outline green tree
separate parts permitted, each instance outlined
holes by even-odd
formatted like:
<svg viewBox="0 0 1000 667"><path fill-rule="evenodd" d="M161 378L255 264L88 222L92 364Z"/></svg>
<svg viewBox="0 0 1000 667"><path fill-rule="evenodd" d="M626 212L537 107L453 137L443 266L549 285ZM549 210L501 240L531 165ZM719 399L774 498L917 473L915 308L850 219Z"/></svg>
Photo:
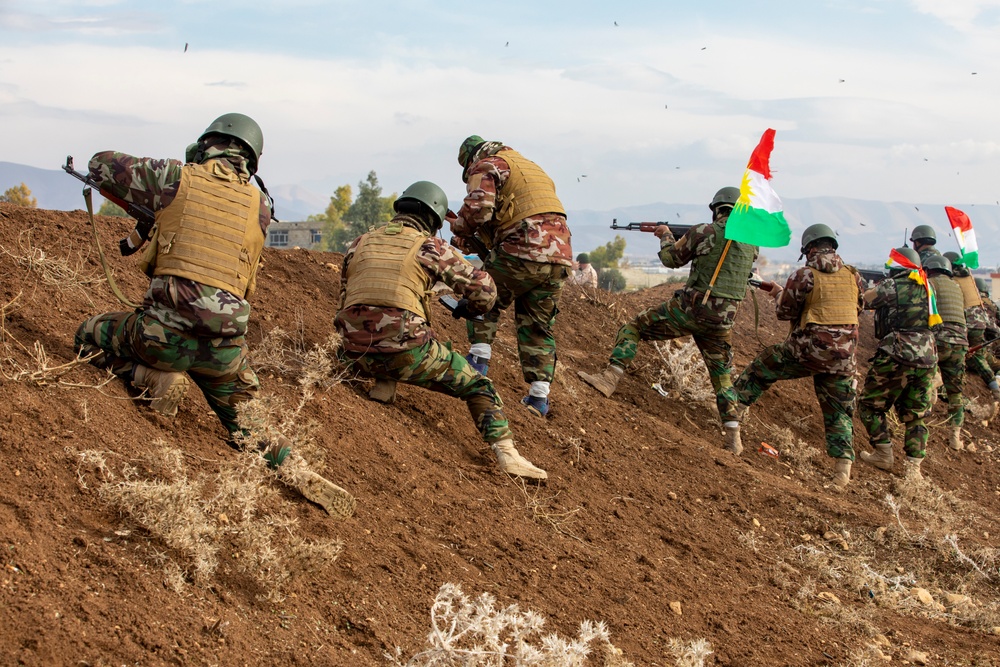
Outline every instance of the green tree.
<svg viewBox="0 0 1000 667"><path fill-rule="evenodd" d="M308 221L322 223L323 227L322 237L324 249L330 251L342 251L346 240L346 224L343 217L351 206L352 190L350 185L340 185L336 190L323 214L309 216Z"/></svg>
<svg viewBox="0 0 1000 667"><path fill-rule="evenodd" d="M590 262L597 270L606 269L616 269L619 265L619 261L623 257L626 244L625 239L619 235L616 235L614 240L594 250L589 253Z"/></svg>
<svg viewBox="0 0 1000 667"><path fill-rule="evenodd" d="M98 215L118 217L128 217L127 212L115 203L109 200L105 200L98 211Z"/></svg>
<svg viewBox="0 0 1000 667"><path fill-rule="evenodd" d="M373 169L367 176L365 180L358 183L359 192L357 197L346 213L347 225L352 239L362 234L370 228L389 221L392 216L392 205L398 195L394 193L387 197L382 197L382 189L378 181L376 173Z"/></svg>
<svg viewBox="0 0 1000 667"><path fill-rule="evenodd" d="M31 208L37 208L37 199L33 197L29 188L23 182L18 186L12 187L5 191L3 195L0 195L0 202L10 203L11 204Z"/></svg>
<svg viewBox="0 0 1000 667"><path fill-rule="evenodd" d="M613 292L620 292L624 290L627 284L625 276L616 268L606 268L600 270L598 276L598 287Z"/></svg>

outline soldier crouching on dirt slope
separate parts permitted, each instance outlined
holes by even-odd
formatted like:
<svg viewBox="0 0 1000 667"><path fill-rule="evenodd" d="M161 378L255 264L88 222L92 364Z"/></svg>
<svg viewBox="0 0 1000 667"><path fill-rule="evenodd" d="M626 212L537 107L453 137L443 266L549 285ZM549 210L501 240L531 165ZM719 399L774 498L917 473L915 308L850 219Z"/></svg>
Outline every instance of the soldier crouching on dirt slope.
<svg viewBox="0 0 1000 667"><path fill-rule="evenodd" d="M466 359L435 339L430 320L429 298L433 284L441 280L461 298L454 312L455 318L488 312L496 300L497 288L488 274L473 267L460 253L435 236L448 212L447 197L438 185L423 180L410 185L394 203L395 216L386 226L369 232L354 240L343 259L340 307L334 323L343 340L343 357L379 381L402 381L463 399L485 441L490 444L504 473L543 481L548 475L518 453L500 398L491 381L472 368ZM380 399L391 400L391 390Z"/></svg>
<svg viewBox="0 0 1000 667"><path fill-rule="evenodd" d="M92 156L88 169L99 187L128 202L146 206L155 212L156 224L140 265L151 280L141 307L132 312L109 312L83 321L75 335L75 350L85 356L100 353L91 363L102 368L109 368L118 376L149 393L152 408L167 417L174 416L188 389L190 375L229 434L228 443L235 448L242 432L237 422L237 405L252 398L260 384L249 364L245 336L251 308L245 297L252 295L267 228L273 215L268 195L249 184L264 146L259 124L243 114L231 113L218 117L186 151L186 162L140 158L109 150ZM345 491L309 471L309 481L295 480L304 495L333 513L344 514L354 501ZM283 436L258 445L270 466L278 467L290 453L290 442Z"/></svg>
<svg viewBox="0 0 1000 667"><path fill-rule="evenodd" d="M862 461L887 471L893 468L893 451L887 414L893 406L905 429L904 444L906 475L919 478L929 433L923 419L931 412L931 389L937 363L937 354L934 336L931 330L931 299L917 252L908 247L894 249L891 259L894 263L889 276L864 293L865 308L875 309L875 335L879 342L871 363L859 401L859 414L876 452L861 452Z"/></svg>
<svg viewBox="0 0 1000 667"><path fill-rule="evenodd" d="M728 245L725 238L726 222L740 195L740 188L726 187L718 191L709 206L713 216L713 223L695 225L676 243L666 225L658 226L654 233L661 241L660 260L666 266L674 269L692 262L690 276L684 288L677 291L671 300L643 311L618 330L608 369L597 375L578 372L582 379L609 398L614 392L627 364L635 357L639 340L666 340L691 335L700 350L715 392L718 409L725 431L725 448L738 455L742 450L737 410L737 397L731 381L732 351L730 342L731 332L740 303L745 298L748 278L758 253L757 246L733 241Z"/></svg>
<svg viewBox="0 0 1000 667"><path fill-rule="evenodd" d="M845 264L837 253L838 243L832 229L824 224L814 224L802 233L801 251L806 257L806 264L789 277L783 290L777 286L771 293L775 299L777 320L792 321L792 329L785 341L764 350L744 369L735 384L741 407L741 420L749 409L775 381L812 376L815 391L822 412L828 455L836 460L833 484L841 490L848 485L854 456L853 441L853 417L856 400L856 350L859 337L858 315L862 308L862 280L856 270Z"/></svg>

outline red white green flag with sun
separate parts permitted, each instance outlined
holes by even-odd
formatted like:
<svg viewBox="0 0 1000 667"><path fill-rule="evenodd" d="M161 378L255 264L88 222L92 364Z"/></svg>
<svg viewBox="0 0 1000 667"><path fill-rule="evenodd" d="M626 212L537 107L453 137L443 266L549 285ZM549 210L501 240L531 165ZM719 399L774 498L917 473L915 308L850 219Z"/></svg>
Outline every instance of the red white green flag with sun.
<svg viewBox="0 0 1000 667"><path fill-rule="evenodd" d="M979 267L978 256L978 246L974 229L968 215L958 209L945 205L945 210L961 251L964 265L971 270Z"/></svg>
<svg viewBox="0 0 1000 667"><path fill-rule="evenodd" d="M928 300L928 326L934 326L943 322L939 313L933 288L923 268L910 260L893 248L885 265L889 269L906 269L910 270L908 278L925 287Z"/></svg>
<svg viewBox="0 0 1000 667"><path fill-rule="evenodd" d="M770 182L771 175L769 160L774 144L775 130L767 129L752 154L740 185L740 196L726 223L725 238L736 241L764 247L783 247L789 244L791 237L791 231L784 217L781 200L771 187Z"/></svg>

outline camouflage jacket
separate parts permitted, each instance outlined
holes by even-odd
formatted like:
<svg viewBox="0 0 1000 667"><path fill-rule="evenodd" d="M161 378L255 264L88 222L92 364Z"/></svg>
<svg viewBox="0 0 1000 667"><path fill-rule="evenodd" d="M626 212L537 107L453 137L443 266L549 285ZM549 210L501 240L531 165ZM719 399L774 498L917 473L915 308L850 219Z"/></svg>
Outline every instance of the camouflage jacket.
<svg viewBox="0 0 1000 667"><path fill-rule="evenodd" d="M983 292L979 292L983 302L983 307L986 313L988 320L988 326L987 328L993 331L1000 332L1000 307L991 299L989 295Z"/></svg>
<svg viewBox="0 0 1000 667"><path fill-rule="evenodd" d="M598 286L598 274L592 265L587 264L586 268L574 269L567 280L567 284L585 286L595 288Z"/></svg>
<svg viewBox="0 0 1000 667"><path fill-rule="evenodd" d="M247 301L227 291L175 276L159 276L152 279L142 302L146 315L175 330L200 337L230 337L245 335L251 307ZM118 152L107 151L94 154L89 163L90 174L101 189L128 202L146 206L155 212L164 208L173 201L178 191L183 163L177 160L141 158ZM249 178L245 159L227 139L206 149L208 159L225 158L239 171ZM270 222L270 200L261 192L260 221L261 230L264 235Z"/></svg>
<svg viewBox="0 0 1000 667"><path fill-rule="evenodd" d="M834 273L844 267L843 261L834 250L811 252L805 266L798 269L788 278L784 289L776 303L777 319L795 322L785 344L789 352L807 368L817 372L838 375L853 375L856 371L856 349L859 338L858 325L835 326L812 323L800 328L797 323L805 308L807 296L812 292L814 285L813 271ZM863 285L860 275L854 274L859 292L857 307L860 311L863 307Z"/></svg>
<svg viewBox="0 0 1000 667"><path fill-rule="evenodd" d="M691 262L697 257L710 254L715 246L716 232L712 222L693 226L681 239L677 240L668 232L660 239L661 247L658 255L663 265L669 268L679 268ZM727 330L733 326L740 302L736 300L722 297L710 296L705 304L701 304L704 296L701 292L684 287L677 292L687 313L709 328ZM754 260L759 252L755 250Z"/></svg>
<svg viewBox="0 0 1000 667"><path fill-rule="evenodd" d="M503 232L501 237L495 238L501 232L495 228L495 211L497 195L510 175L510 167L504 159L495 155L489 155L472 164L468 170L468 183L479 181L479 187L468 186L468 192L455 220L451 220L451 230L458 237L478 236L491 248L499 248L511 256L530 261L572 266L573 256L571 245L571 234L564 214L546 213L525 218ZM476 173L484 176L481 180L472 178Z"/></svg>
<svg viewBox="0 0 1000 667"><path fill-rule="evenodd" d="M929 257L934 256L941 256L941 253L934 245L921 247L921 250L917 251L919 257L922 265L924 264Z"/></svg>
<svg viewBox="0 0 1000 667"><path fill-rule="evenodd" d="M344 350L354 353L397 353L421 346L436 336L429 322L421 316L404 309L376 306L356 305L339 310L334 320L335 326L343 338ZM424 241L416 257L433 282L441 281L452 289L458 297L469 299L469 310L475 314L487 312L493 305L497 295L495 283L487 273L474 267L454 248L439 238L431 236ZM347 288L346 279L348 267L362 236L353 241L344 256L341 277L340 304L344 303ZM408 215L399 214L392 220L413 220ZM418 224L412 223L407 225L420 228Z"/></svg>
<svg viewBox="0 0 1000 667"><path fill-rule="evenodd" d="M911 304L905 312L900 312L897 296L897 282L894 276L879 282L876 286L865 293L865 307L871 309L886 308L888 320L892 330L880 340L878 348L902 365L920 368L931 368L937 364L937 351L933 333L927 325L928 311L925 287L905 277L900 282L902 289L906 290L906 302ZM922 326L900 329L896 324L902 320L922 321ZM894 271L895 276L901 272Z"/></svg>

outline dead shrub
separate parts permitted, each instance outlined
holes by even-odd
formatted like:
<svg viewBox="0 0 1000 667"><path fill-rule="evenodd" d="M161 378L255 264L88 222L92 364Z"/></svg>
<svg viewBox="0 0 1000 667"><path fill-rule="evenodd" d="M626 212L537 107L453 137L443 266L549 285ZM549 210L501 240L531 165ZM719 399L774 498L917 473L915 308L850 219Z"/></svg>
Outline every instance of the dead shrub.
<svg viewBox="0 0 1000 667"><path fill-rule="evenodd" d="M19 234L16 247L12 250L0 245L0 251L12 258L14 262L39 278L42 284L60 291L71 291L83 296L93 307L94 303L90 296L90 292L93 286L106 281L105 277L95 270L87 268L88 257L81 252L77 252L74 256L61 257L51 255L32 241L32 229L26 229Z"/></svg>
<svg viewBox="0 0 1000 667"><path fill-rule="evenodd" d="M692 339L674 339L661 342L654 342L654 347L663 364L657 376L657 380L664 389L671 389L679 393L681 397L694 402L715 404L715 394L703 360L697 346Z"/></svg>

